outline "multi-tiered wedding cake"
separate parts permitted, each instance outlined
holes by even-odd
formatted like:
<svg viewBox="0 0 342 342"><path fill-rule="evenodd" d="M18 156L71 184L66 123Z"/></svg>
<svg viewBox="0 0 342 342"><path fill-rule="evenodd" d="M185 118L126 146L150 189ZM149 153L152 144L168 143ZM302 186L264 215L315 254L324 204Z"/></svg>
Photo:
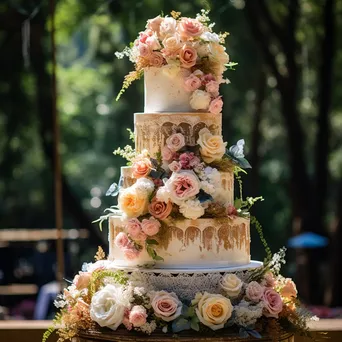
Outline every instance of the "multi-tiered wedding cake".
<svg viewBox="0 0 342 342"><path fill-rule="evenodd" d="M146 30L141 32L131 47L117 56L127 55L135 64L136 69L127 76L124 83L124 90L135 79L144 74L145 88L145 112L134 114L134 133L130 134L135 143L135 148L130 146L114 151L127 159L130 166L122 167L119 184L113 184L108 191L108 195L118 196L118 204L108 209L110 213L99 220L109 218L109 256L105 261L103 250L98 251L95 264L86 264L56 303L62 310L61 321L64 327L59 330L61 338L69 338L103 326L115 330L120 326L149 334L158 329L167 332L177 333L183 330L205 331L226 329L242 338L259 337L264 333L277 340L283 329L295 325L304 328L304 318L298 313L297 290L292 280L279 275L280 265L283 261L283 250L272 256L262 235L261 226L254 217L250 217L249 210L258 198L242 198L242 182L239 173L250 166L244 156L244 139L228 149L222 137L222 99L219 93L219 85L229 82L223 78L223 72L232 65L223 45L227 34L214 34L207 12L203 11L195 19L180 17L180 13L172 12L171 16L157 17L147 22ZM266 248L267 256L264 263L250 260L250 222L254 223ZM234 174L238 181L238 195L234 196Z"/></svg>

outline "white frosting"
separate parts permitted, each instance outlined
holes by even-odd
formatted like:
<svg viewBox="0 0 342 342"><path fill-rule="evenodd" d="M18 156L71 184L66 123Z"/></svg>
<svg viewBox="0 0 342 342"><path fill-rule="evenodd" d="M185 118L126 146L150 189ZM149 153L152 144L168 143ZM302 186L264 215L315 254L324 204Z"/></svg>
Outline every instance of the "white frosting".
<svg viewBox="0 0 342 342"><path fill-rule="evenodd" d="M189 112L193 111L190 105L190 93L185 91L183 84L183 77L179 74L174 76L170 76L160 68L151 67L144 70L145 98L145 102L144 111L149 113L160 112Z"/></svg>
<svg viewBox="0 0 342 342"><path fill-rule="evenodd" d="M245 265L250 262L250 224L248 219L237 217L234 218L220 219L175 220L168 223L167 231L163 232L170 240L166 243L160 241L160 245L156 248L157 254L164 258L164 262L157 263L156 267L167 268L192 268L221 267ZM122 223L120 217L112 217L110 220L109 235L109 259L114 261L116 265L122 267L142 266L154 263L144 249L136 260L130 261L125 259L121 250L115 246L114 241L116 235L123 230Z"/></svg>

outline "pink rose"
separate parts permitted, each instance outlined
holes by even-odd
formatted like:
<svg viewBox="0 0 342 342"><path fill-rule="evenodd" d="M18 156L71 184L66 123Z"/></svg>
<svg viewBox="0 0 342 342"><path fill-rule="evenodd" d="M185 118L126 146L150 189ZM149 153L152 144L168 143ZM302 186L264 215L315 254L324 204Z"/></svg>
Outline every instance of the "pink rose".
<svg viewBox="0 0 342 342"><path fill-rule="evenodd" d="M180 163L176 161L173 161L173 162L169 164L169 168L172 172L176 172L180 171L181 167Z"/></svg>
<svg viewBox="0 0 342 342"><path fill-rule="evenodd" d="M169 200L167 203L159 201L158 201L155 196L152 200L152 201L149 206L149 213L154 217L162 220L168 217L170 214L172 210L172 204Z"/></svg>
<svg viewBox="0 0 342 342"><path fill-rule="evenodd" d="M147 38L153 35L153 32L151 30L147 30L143 32L140 32L139 35L139 42L144 43L146 43Z"/></svg>
<svg viewBox="0 0 342 342"><path fill-rule="evenodd" d="M182 18L182 19L179 24L179 30L182 36L186 38L200 36L203 31L203 25L196 19L186 18Z"/></svg>
<svg viewBox="0 0 342 342"><path fill-rule="evenodd" d="M210 93L215 94L217 97L216 93L217 95L219 91L219 83L216 81L212 80L207 83L206 84L206 91Z"/></svg>
<svg viewBox="0 0 342 342"><path fill-rule="evenodd" d="M180 149L185 146L185 139L182 133L176 133L174 134L173 134L166 139L166 144L169 149L175 152L176 151L177 151Z"/></svg>
<svg viewBox="0 0 342 342"><path fill-rule="evenodd" d="M121 232L115 237L115 241L114 241L116 246L121 249L127 247L129 243L129 241L128 237L125 233Z"/></svg>
<svg viewBox="0 0 342 342"><path fill-rule="evenodd" d="M169 293L165 291L159 291L157 292L152 292L150 296L151 298L151 304L155 315L165 321L169 322L175 319L180 316L182 309L182 304L175 293Z"/></svg>
<svg viewBox="0 0 342 342"><path fill-rule="evenodd" d="M130 312L128 308L125 308L124 315L124 317L122 323L125 327L128 330L132 330L133 326L129 319L129 316Z"/></svg>
<svg viewBox="0 0 342 342"><path fill-rule="evenodd" d="M189 77L185 78L184 83L184 87L186 91L191 92L192 92L199 88L202 84L200 79L196 76L192 74Z"/></svg>
<svg viewBox="0 0 342 342"><path fill-rule="evenodd" d="M149 174L152 167L152 164L149 158L138 158L133 162L132 169L132 174L134 178L138 178L145 177Z"/></svg>
<svg viewBox="0 0 342 342"><path fill-rule="evenodd" d="M76 275L73 281L77 289L77 290L81 290L87 288L89 284L91 277L91 273L89 272L81 272L77 275Z"/></svg>
<svg viewBox="0 0 342 342"><path fill-rule="evenodd" d="M177 173L173 173L171 177L166 181L165 186L168 192L172 202L179 204L188 199L198 194L200 190L200 186L199 181L196 175L191 171L181 171Z"/></svg>
<svg viewBox="0 0 342 342"><path fill-rule="evenodd" d="M263 282L265 286L270 287L274 287L276 282L276 281L272 272L271 273L270 271L265 273Z"/></svg>
<svg viewBox="0 0 342 342"><path fill-rule="evenodd" d="M264 303L264 316L269 317L278 318L278 314L282 311L283 307L283 303L281 298L279 294L274 290L270 288L265 288L262 299Z"/></svg>
<svg viewBox="0 0 342 342"><path fill-rule="evenodd" d="M146 43L151 50L158 50L162 47L161 46L157 38L155 37L157 36L152 35L147 38L145 43Z"/></svg>
<svg viewBox="0 0 342 342"><path fill-rule="evenodd" d="M235 209L234 205L230 204L228 204L227 209L227 215L230 216L237 216L238 213L236 207Z"/></svg>
<svg viewBox="0 0 342 342"><path fill-rule="evenodd" d="M203 85L207 85L209 82L214 81L215 81L215 77L211 74L206 74L207 75L203 75L201 78L202 83Z"/></svg>
<svg viewBox="0 0 342 342"><path fill-rule="evenodd" d="M139 305L134 305L129 315L129 322L135 327L140 327L146 323L146 321L147 315L146 310L143 306Z"/></svg>
<svg viewBox="0 0 342 342"><path fill-rule="evenodd" d="M140 251L134 247L130 246L131 247L127 247L123 248L123 253L125 258L128 260L132 261L138 258L140 254Z"/></svg>
<svg viewBox="0 0 342 342"><path fill-rule="evenodd" d="M131 218L133 219L129 219L126 224L125 227L128 233L131 237L132 239L136 239L142 231L140 221L136 218Z"/></svg>
<svg viewBox="0 0 342 342"><path fill-rule="evenodd" d="M171 161L174 155L174 153L169 147L165 146L162 149L162 158L163 160L168 162Z"/></svg>
<svg viewBox="0 0 342 342"><path fill-rule="evenodd" d="M151 219L143 219L142 224L142 229L144 233L148 236L153 236L157 234L158 233L161 226L160 222L153 217L149 218Z"/></svg>
<svg viewBox="0 0 342 342"><path fill-rule="evenodd" d="M185 45L184 45L180 51L179 53L179 57L181 64L181 66L185 68L189 68L193 67L196 63L197 57L197 53L195 49L189 46Z"/></svg>
<svg viewBox="0 0 342 342"><path fill-rule="evenodd" d="M162 54L162 53L153 51L149 56L149 61L151 66L156 67L162 67L162 66L164 63L164 58Z"/></svg>
<svg viewBox="0 0 342 342"><path fill-rule="evenodd" d="M191 169L195 167L200 163L200 159L192 152L188 153L184 153L180 155L179 160L180 158L179 162L183 170L184 169Z"/></svg>
<svg viewBox="0 0 342 342"><path fill-rule="evenodd" d="M297 289L295 283L290 278L286 278L285 281L284 287L281 289L280 293L282 297L289 298L296 298L297 296Z"/></svg>
<svg viewBox="0 0 342 342"><path fill-rule="evenodd" d="M142 43L140 42L138 46L139 50L139 53L141 57L146 57L150 55L151 51L148 45L144 43Z"/></svg>
<svg viewBox="0 0 342 342"><path fill-rule="evenodd" d="M223 105L223 101L222 101L221 97L218 97L216 98L210 102L209 109L210 112L214 114L219 114L222 110Z"/></svg>
<svg viewBox="0 0 342 342"><path fill-rule="evenodd" d="M263 295L264 291L264 287L259 284L259 283L255 281L251 281L247 286L246 290L246 294L247 298L254 302L259 302Z"/></svg>
<svg viewBox="0 0 342 342"><path fill-rule="evenodd" d="M159 34L160 26L164 19L160 16L158 16L152 19L149 19L147 22L146 28L150 29L150 30L154 31L158 34Z"/></svg>

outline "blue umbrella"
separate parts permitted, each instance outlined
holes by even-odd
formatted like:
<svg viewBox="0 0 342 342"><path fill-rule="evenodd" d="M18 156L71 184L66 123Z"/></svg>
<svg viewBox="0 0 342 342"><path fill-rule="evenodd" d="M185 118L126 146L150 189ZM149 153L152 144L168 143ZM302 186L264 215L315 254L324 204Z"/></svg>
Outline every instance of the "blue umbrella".
<svg viewBox="0 0 342 342"><path fill-rule="evenodd" d="M288 240L288 247L293 248L321 248L327 246L329 241L328 238L312 232L306 232L299 235L293 237Z"/></svg>

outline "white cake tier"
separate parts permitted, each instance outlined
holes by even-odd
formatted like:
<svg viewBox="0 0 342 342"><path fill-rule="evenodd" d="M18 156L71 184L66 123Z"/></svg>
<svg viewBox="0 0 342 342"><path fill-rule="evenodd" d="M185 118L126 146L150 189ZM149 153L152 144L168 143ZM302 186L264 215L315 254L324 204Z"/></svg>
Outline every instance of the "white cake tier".
<svg viewBox="0 0 342 342"><path fill-rule="evenodd" d="M173 269L192 268L225 267L245 265L250 264L250 223L249 219L238 217L231 218L218 218L190 220L186 219L169 219L165 220L159 233L154 237L159 243L156 249L158 255L165 259L163 262L158 262L154 267L161 268ZM134 260L126 260L120 248L116 247L114 243L115 238L118 233L124 230L124 224L119 216L114 216L110 218L109 233L109 260L113 260L115 265L119 267L129 267L149 265L155 264L144 248L138 258Z"/></svg>
<svg viewBox="0 0 342 342"><path fill-rule="evenodd" d="M231 172L226 172L220 171L222 186L224 199L226 205L230 204L234 204L234 174L231 170ZM126 188L132 186L136 181L136 180L132 175L132 167L128 166L123 166L125 167L121 167L120 186L124 188Z"/></svg>
<svg viewBox="0 0 342 342"><path fill-rule="evenodd" d="M152 67L144 69L144 83L145 87L144 91L145 95L145 101L144 112L186 112L193 111L190 105L190 93L185 91L183 84L184 83L182 75L180 74L174 76L170 76L165 72L165 68L159 68Z"/></svg>
<svg viewBox="0 0 342 342"><path fill-rule="evenodd" d="M147 149L152 157L154 158L164 145L167 138L174 133L182 133L186 140L186 144L192 146L197 144L199 132L202 128L206 127L215 135L222 135L222 115L220 114L214 115L210 113L159 113L155 114L149 113L135 113L134 118L135 136L136 140L135 145L136 151L140 152L144 149Z"/></svg>

